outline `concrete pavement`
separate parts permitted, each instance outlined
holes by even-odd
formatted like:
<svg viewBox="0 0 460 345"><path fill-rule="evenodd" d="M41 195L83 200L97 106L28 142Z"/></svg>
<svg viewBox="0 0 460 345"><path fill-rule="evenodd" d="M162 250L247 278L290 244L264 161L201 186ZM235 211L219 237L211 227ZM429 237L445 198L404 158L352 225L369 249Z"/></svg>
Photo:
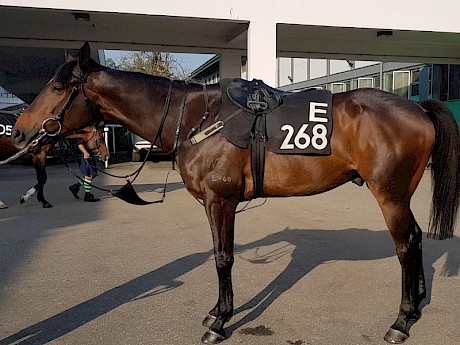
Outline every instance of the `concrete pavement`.
<svg viewBox="0 0 460 345"><path fill-rule="evenodd" d="M98 203L85 203L81 200L75 200L67 188L75 179L64 166L49 166L45 196L55 207L44 210L34 197L19 206L19 195L36 182L33 167L1 166L0 171L0 197L10 208L0 210L0 344L156 344L160 345L199 344L204 330L200 323L217 299L217 280L212 255L212 242L208 223L203 208L184 188L177 173L172 174L165 203L146 206L133 206L95 189L93 193L103 199ZM396 318L400 299L400 270L391 239L375 200L367 189L350 183L330 192L313 197L270 199L262 206L236 215L236 252L233 277L235 297L235 316L226 326L231 337L222 344L324 345L385 344L382 337ZM454 239L446 241L424 240L424 259L430 302L423 310L423 318L413 326L407 344L426 345L457 345L460 338L460 277L460 229L457 225ZM159 199L158 189L164 184L169 165L148 163L135 185L140 196L148 201ZM430 200L429 174L427 172L411 204L421 229L427 229ZM94 183L115 189L124 181L101 175ZM109 173L126 174L133 171L138 164L120 164L110 168Z"/></svg>

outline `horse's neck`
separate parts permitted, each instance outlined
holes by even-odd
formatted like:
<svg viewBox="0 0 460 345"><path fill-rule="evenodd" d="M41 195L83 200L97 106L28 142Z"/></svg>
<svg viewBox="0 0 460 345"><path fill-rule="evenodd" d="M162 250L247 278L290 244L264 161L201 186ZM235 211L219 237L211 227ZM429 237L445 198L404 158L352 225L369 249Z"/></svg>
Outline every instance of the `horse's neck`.
<svg viewBox="0 0 460 345"><path fill-rule="evenodd" d="M98 88L97 94L103 94L103 100L99 102L102 106L101 110L105 117L122 125L134 133L150 141L156 139L155 144L167 152L174 148L176 139L182 142L193 125L198 122L205 112L205 104L202 97L197 97L197 88L202 86L193 84L189 85L152 78L144 82L125 81L118 77L110 83L104 82L104 85L112 85L102 90ZM176 130L180 125L180 137L176 138ZM167 100L170 96L169 107Z"/></svg>

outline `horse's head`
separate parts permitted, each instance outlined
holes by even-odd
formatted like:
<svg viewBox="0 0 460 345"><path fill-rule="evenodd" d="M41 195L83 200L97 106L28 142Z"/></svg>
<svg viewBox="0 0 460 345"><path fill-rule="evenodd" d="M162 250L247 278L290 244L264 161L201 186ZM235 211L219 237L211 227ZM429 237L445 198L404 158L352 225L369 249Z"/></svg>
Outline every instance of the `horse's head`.
<svg viewBox="0 0 460 345"><path fill-rule="evenodd" d="M77 60L66 53L66 61L57 71L53 77L40 92L29 107L18 119L12 131L12 138L16 148L23 149L35 139L35 144L39 146L55 141L58 134L64 136L85 127L90 123L101 120L102 116L95 106L87 100L83 87L87 81L87 77L92 63L97 64L90 57L89 45L87 43L81 48Z"/></svg>
<svg viewBox="0 0 460 345"><path fill-rule="evenodd" d="M100 160L104 162L108 160L110 156L109 151L106 145L105 137L104 132L104 128L100 126L98 127L92 127L93 135L87 142L87 145L89 149L93 150L94 153L98 156Z"/></svg>
<svg viewBox="0 0 460 345"><path fill-rule="evenodd" d="M81 138L85 142L85 146L93 152L100 160L106 162L109 158L109 153L108 149L106 145L104 131L104 123L100 121L99 125L95 126L94 125L88 126L70 135L66 136L66 138Z"/></svg>

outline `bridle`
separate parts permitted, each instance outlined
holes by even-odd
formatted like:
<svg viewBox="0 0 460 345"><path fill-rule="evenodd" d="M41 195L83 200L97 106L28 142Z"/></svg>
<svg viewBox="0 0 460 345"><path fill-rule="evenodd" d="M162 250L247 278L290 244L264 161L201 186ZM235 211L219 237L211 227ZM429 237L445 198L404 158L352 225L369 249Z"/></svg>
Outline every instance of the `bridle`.
<svg viewBox="0 0 460 345"><path fill-rule="evenodd" d="M35 147L40 141L42 139L47 136L50 137L54 137L62 134L62 127L65 127L63 123L65 114L70 107L76 97L80 91L83 93L86 102L90 102L84 90L84 86L91 71L86 72L83 76L79 74L74 70L72 70L72 76L78 80L76 85L73 86L70 94L60 110L56 116L48 118L43 121L37 137L28 145L29 149ZM48 123L56 123L58 127L57 131L50 132L47 128Z"/></svg>
<svg viewBox="0 0 460 345"><path fill-rule="evenodd" d="M41 128L38 133L36 137L28 144L22 149L12 156L5 160L0 161L0 165L6 164L14 160L36 147L43 138L48 137L55 137L61 134L64 126L63 121L65 114L80 91L85 95L85 101L90 102L84 90L84 86L91 71L90 69L83 75L78 74L75 70L72 70L72 76L78 80L77 84L73 86L70 94L60 110L56 116L45 119L42 123ZM52 132L47 129L47 125L52 122L56 123L58 127L56 131L52 131Z"/></svg>

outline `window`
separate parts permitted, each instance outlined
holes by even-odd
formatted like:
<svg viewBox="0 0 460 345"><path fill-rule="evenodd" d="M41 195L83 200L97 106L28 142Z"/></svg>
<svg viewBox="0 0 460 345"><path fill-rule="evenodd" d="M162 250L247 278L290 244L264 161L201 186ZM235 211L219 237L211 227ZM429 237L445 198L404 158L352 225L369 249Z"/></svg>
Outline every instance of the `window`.
<svg viewBox="0 0 460 345"><path fill-rule="evenodd" d="M409 95L410 75L410 71L394 71L393 74L393 93L397 94L408 99Z"/></svg>
<svg viewBox="0 0 460 345"><path fill-rule="evenodd" d="M349 63L345 60L329 60L329 63L330 67L329 67L331 75L337 73L338 73L351 70Z"/></svg>
<svg viewBox="0 0 460 345"><path fill-rule="evenodd" d="M449 79L448 98L450 100L456 100L460 99L460 65L448 65L450 66L449 73Z"/></svg>
<svg viewBox="0 0 460 345"><path fill-rule="evenodd" d="M293 73L294 74L290 76L293 78L293 83L300 82L306 80L307 80L307 61L306 59L298 58L294 58L293 60L293 64L291 67L291 69Z"/></svg>
<svg viewBox="0 0 460 345"><path fill-rule="evenodd" d="M353 90L358 88L358 80L356 79L352 79L351 82L351 86L350 90Z"/></svg>
<svg viewBox="0 0 460 345"><path fill-rule="evenodd" d="M373 86L373 78L359 78L358 81L358 88L372 88Z"/></svg>
<svg viewBox="0 0 460 345"><path fill-rule="evenodd" d="M310 59L310 79L326 76L327 72L327 60L319 59Z"/></svg>
<svg viewBox="0 0 460 345"><path fill-rule="evenodd" d="M278 61L278 85L281 86L291 84L289 77L291 77L292 71L291 67L292 65L292 59L290 58L279 58Z"/></svg>
<svg viewBox="0 0 460 345"><path fill-rule="evenodd" d="M420 92L419 88L420 76L420 70L412 70L411 73L411 78L410 93L409 97L414 97L419 96Z"/></svg>
<svg viewBox="0 0 460 345"><path fill-rule="evenodd" d="M332 83L331 86L331 92L333 93L337 93L346 91L345 83Z"/></svg>
<svg viewBox="0 0 460 345"><path fill-rule="evenodd" d="M389 73L384 73L384 77L383 79L384 81L383 86L383 90L389 92L393 92L393 73L391 72L387 72Z"/></svg>
<svg viewBox="0 0 460 345"><path fill-rule="evenodd" d="M448 97L448 80L449 72L448 74L449 67L446 63L441 65L436 65L437 68L436 71L437 87L436 98L442 101L446 101Z"/></svg>

